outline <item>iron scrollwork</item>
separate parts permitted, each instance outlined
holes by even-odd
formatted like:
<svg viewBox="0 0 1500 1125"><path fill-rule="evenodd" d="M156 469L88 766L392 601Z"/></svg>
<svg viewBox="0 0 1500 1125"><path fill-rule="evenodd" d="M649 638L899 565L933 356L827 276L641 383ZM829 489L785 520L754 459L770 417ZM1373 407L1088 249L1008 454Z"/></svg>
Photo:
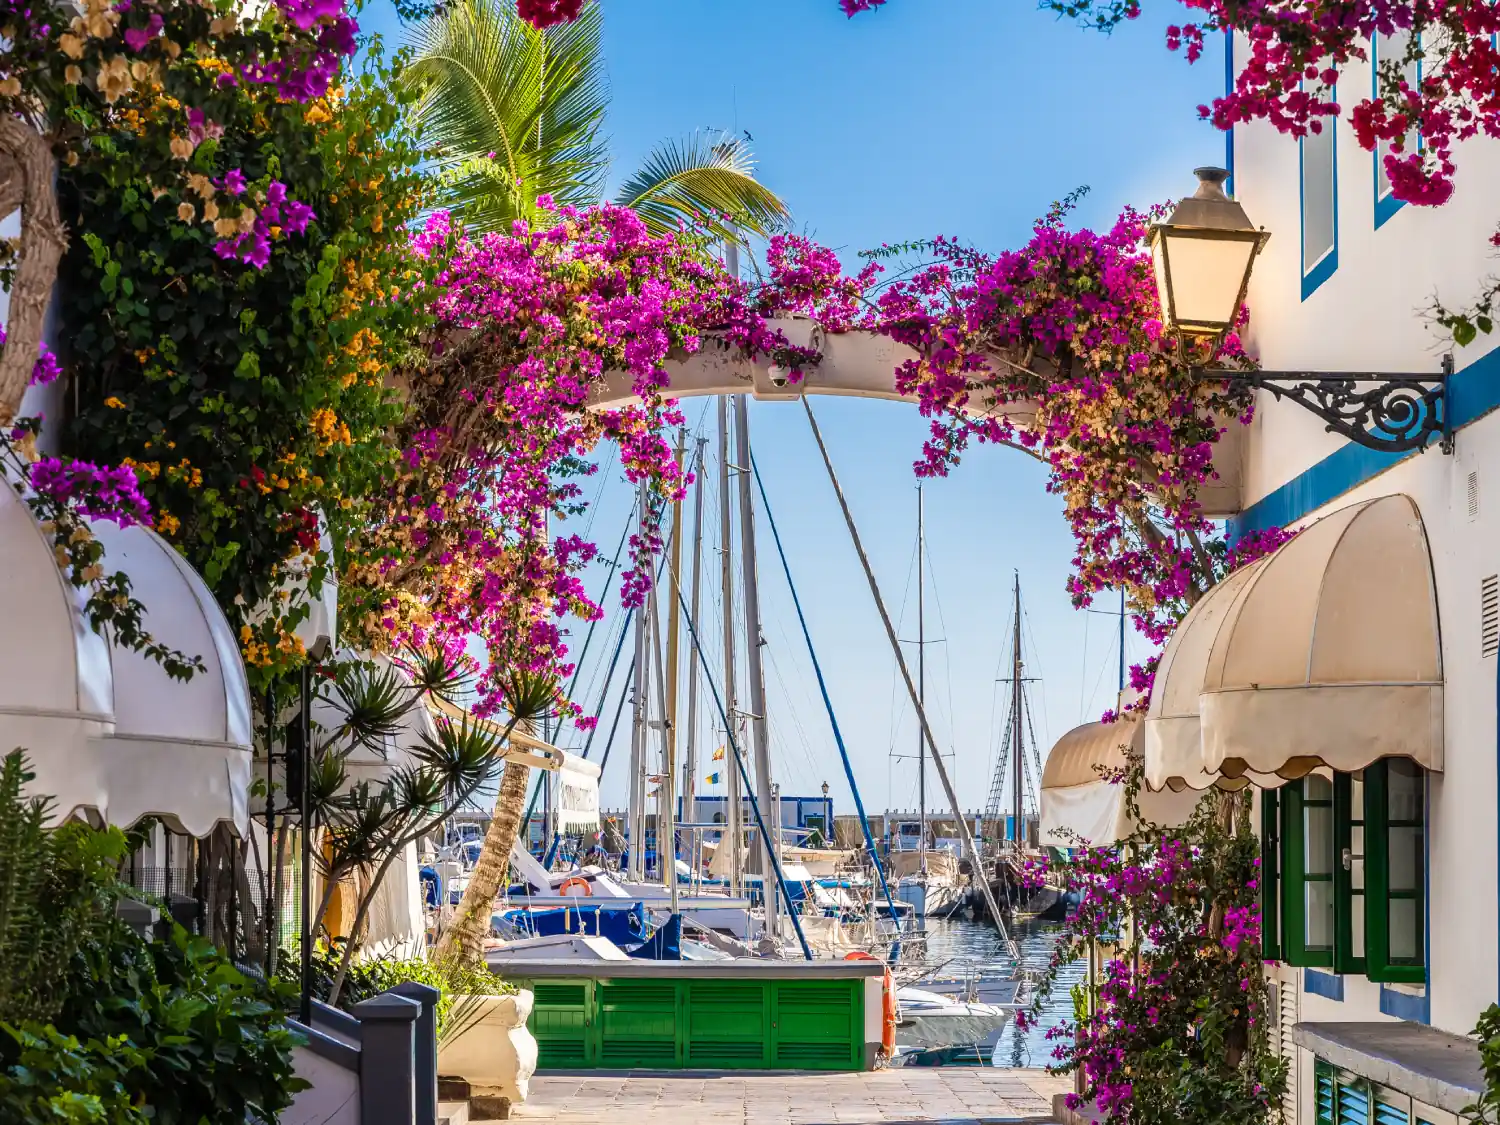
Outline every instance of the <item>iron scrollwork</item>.
<svg viewBox="0 0 1500 1125"><path fill-rule="evenodd" d="M1203 375L1237 385L1263 389L1277 398L1295 402L1324 420L1327 430L1370 449L1395 453L1424 449L1435 436L1441 438L1444 452L1451 452L1446 385L1454 366L1451 355L1444 357L1440 373L1344 373L1255 371L1251 372L1205 371Z"/></svg>

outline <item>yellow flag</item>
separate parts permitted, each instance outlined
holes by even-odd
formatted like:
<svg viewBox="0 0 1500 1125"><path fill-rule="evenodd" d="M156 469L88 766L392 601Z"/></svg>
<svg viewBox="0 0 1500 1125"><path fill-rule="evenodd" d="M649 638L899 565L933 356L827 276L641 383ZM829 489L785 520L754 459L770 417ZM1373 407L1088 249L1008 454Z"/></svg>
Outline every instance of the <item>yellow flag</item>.
<svg viewBox="0 0 1500 1125"><path fill-rule="evenodd" d="M712 760L717 761L724 760L726 751L725 746L721 746L713 752Z"/></svg>

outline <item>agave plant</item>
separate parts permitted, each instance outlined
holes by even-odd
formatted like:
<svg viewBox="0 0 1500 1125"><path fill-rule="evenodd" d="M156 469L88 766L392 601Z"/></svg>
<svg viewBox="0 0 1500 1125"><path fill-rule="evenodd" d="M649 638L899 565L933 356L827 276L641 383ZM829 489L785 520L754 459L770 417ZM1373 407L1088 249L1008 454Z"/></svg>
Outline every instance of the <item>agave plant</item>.
<svg viewBox="0 0 1500 1125"><path fill-rule="evenodd" d="M549 195L559 204L581 207L603 202L610 165L605 127L610 92L601 47L601 19L597 4L588 5L574 22L539 31L517 14L515 0L461 0L418 23L413 36L416 55L403 77L421 90L416 117L423 140L435 149L440 184L439 203L477 230L508 230L513 220L536 220L538 196ZM636 211L655 234L673 231L685 223L719 240L774 233L789 217L781 199L753 178L754 159L743 139L712 131L659 145L617 191L613 202Z"/></svg>

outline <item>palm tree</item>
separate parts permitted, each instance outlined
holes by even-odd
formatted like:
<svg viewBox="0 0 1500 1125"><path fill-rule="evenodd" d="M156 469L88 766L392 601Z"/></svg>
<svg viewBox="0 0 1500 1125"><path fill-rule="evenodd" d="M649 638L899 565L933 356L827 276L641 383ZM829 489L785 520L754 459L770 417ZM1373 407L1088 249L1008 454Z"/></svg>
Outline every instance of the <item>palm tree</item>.
<svg viewBox="0 0 1500 1125"><path fill-rule="evenodd" d="M538 196L551 195L556 203L581 207L602 202L609 161L604 127L610 93L601 50L601 21L597 5L589 4L576 21L539 31L519 17L514 0L461 0L418 25L415 32L416 55L406 75L418 87L417 124L423 140L438 149L439 204L457 213L471 229L506 230L513 221L535 219ZM785 223L789 213L779 198L753 178L753 157L741 140L723 133L695 134L659 145L620 188L613 202L636 211L654 234L676 231L680 223L697 226L716 240L741 240L747 234L768 235ZM494 815L463 898L434 951L435 960L477 961L520 826L528 769L522 764L507 764L497 792Z"/></svg>
<svg viewBox="0 0 1500 1125"><path fill-rule="evenodd" d="M458 213L471 228L503 231L515 219L533 219L538 196L551 195L557 203L581 207L602 202L609 163L605 122L610 93L601 48L601 19L597 4L589 4L576 21L538 31L517 14L515 0L461 0L419 24L414 33L416 54L406 74L421 92L416 118L423 140L437 148L441 205ZM753 178L754 158L741 139L717 132L698 133L659 145L617 192L614 203L635 210L655 234L676 230L680 221L698 225L717 239L770 234L789 218L782 200Z"/></svg>

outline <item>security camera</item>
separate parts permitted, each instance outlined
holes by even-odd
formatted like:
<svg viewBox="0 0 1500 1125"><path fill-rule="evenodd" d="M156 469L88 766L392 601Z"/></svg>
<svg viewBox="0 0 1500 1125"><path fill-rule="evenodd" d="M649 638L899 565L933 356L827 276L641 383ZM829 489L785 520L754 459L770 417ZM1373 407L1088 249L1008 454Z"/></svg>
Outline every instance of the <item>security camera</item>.
<svg viewBox="0 0 1500 1125"><path fill-rule="evenodd" d="M772 385L778 388L784 387L788 385L790 378L788 371L780 366L773 365L769 368L768 375L769 379Z"/></svg>

